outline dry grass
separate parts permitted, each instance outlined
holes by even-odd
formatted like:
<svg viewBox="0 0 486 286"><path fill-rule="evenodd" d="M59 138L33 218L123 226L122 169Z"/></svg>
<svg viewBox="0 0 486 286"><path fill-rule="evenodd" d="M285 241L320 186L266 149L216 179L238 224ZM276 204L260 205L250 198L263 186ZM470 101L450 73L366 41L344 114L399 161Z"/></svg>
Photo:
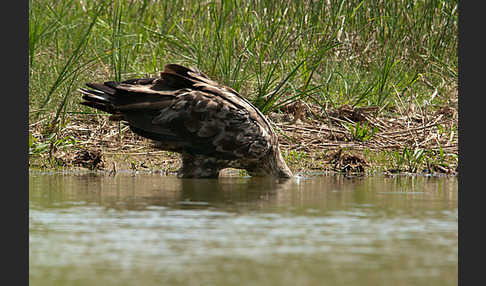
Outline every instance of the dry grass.
<svg viewBox="0 0 486 286"><path fill-rule="evenodd" d="M458 154L458 133L453 131L457 125L457 110L451 107L445 107L432 116L418 113L391 117L382 116L375 117L370 113L375 109L369 108L353 108L345 105L337 110L328 112L328 122L315 119L308 119L303 122L284 122L275 124L282 134L281 143L284 149L289 149L297 151L314 152L324 149L330 150L342 148L360 150L368 149L373 151L382 150L397 150L405 148L412 149L423 148L421 149L436 150L443 149L443 151ZM367 141L362 142L353 139L348 128L345 127L347 123L354 125L357 118L362 122L368 122L371 127L377 127L379 131ZM317 107L308 107L308 113L316 115L321 118L326 118L324 112L318 113ZM441 126L450 132L443 132L436 126Z"/></svg>
<svg viewBox="0 0 486 286"><path fill-rule="evenodd" d="M405 160L398 165L396 157L404 150L425 150L430 157L417 163L415 172L419 173L426 169L430 172L456 174L458 148L457 119L457 108L453 106L444 107L432 114L410 109L399 116L375 116L376 108L353 108L349 106L343 106L338 109L323 110L320 106L298 103L270 115L279 136L282 151L293 172L334 171L370 174L377 170L388 172L405 171L415 171L406 164L413 164ZM178 154L160 150L149 140L132 133L126 125L108 120L107 116L99 114L72 114L61 130L56 131L57 137L74 139L74 143L68 146L54 143L56 138L49 139L50 145L45 151L30 155L30 166L36 168L75 168L80 167L103 170L113 173L122 170L142 170L155 171L171 174L180 167L181 161ZM357 122L368 122L369 130L376 127L376 133L368 139L361 141L353 135L353 129ZM31 124L29 130L38 144L48 141L42 134L50 134L43 128L44 124ZM439 161L439 151L445 160Z"/></svg>

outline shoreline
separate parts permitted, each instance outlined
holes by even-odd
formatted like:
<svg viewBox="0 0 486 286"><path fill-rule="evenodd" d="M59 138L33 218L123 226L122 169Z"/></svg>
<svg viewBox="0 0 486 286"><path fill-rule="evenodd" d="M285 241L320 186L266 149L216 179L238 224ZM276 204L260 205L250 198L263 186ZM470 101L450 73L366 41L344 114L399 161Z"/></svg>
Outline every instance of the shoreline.
<svg viewBox="0 0 486 286"><path fill-rule="evenodd" d="M457 175L458 155L457 108L442 108L432 116L409 115L393 116L374 116L372 111L346 106L336 110L327 111L326 120L320 120L317 107L308 107L303 110L287 109L269 116L279 137L279 143L283 156L293 173L330 172L368 176L379 172L390 175L405 173ZM159 150L152 141L134 134L122 123L109 121L106 115L101 114L74 114L67 116L65 123L57 123L57 130L44 130L41 124L29 124L29 170L54 170L83 168L89 170L102 170L115 173L119 170L161 172L167 174L175 173L181 164L180 154ZM238 175L245 176L247 171L241 170Z"/></svg>

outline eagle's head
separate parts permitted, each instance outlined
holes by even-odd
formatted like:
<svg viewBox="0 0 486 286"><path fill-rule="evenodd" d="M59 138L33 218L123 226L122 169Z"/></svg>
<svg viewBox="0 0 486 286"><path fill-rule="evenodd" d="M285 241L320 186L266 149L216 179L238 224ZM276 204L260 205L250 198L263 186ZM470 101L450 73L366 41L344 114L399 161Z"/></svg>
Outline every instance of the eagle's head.
<svg viewBox="0 0 486 286"><path fill-rule="evenodd" d="M278 145L275 145L271 150L259 163L259 164L253 167L247 167L248 173L252 176L260 177L267 176L271 176L277 178L291 178L293 175L282 156L280 149Z"/></svg>
<svg viewBox="0 0 486 286"><path fill-rule="evenodd" d="M291 178L293 175L291 171L288 167L282 156L279 148L277 144L275 152L273 153L275 153L273 157L275 159L270 161L271 163L269 167L269 170L271 170L273 176L281 178Z"/></svg>

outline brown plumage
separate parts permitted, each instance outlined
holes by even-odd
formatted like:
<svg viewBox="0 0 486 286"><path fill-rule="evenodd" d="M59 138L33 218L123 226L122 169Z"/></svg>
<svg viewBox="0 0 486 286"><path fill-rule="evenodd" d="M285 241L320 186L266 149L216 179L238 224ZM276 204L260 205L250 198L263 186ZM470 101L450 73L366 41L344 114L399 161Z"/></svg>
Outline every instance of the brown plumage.
<svg viewBox="0 0 486 286"><path fill-rule="evenodd" d="M278 139L270 124L261 112L231 88L218 84L199 71L174 64L168 64L158 78L133 79L122 82L86 83L91 89L80 88L84 100L81 104L110 113L111 119L126 121L134 133L156 141L161 149L182 153L183 165L178 172L178 177L217 177L221 169L229 167L245 169L253 176L271 176L283 178L292 177L291 172L282 158L278 144Z"/></svg>

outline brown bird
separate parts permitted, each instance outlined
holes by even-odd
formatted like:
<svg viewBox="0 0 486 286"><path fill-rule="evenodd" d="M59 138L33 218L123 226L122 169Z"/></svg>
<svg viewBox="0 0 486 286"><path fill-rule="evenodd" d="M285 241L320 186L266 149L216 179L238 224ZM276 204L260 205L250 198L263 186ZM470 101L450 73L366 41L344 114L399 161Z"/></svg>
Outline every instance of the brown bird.
<svg viewBox="0 0 486 286"><path fill-rule="evenodd" d="M290 178L292 173L281 156L277 136L269 122L261 112L232 88L218 84L200 71L169 63L159 77L126 80L122 82L86 83L90 89L80 88L84 100L81 104L110 113L110 119L126 121L134 133L156 141L158 146L163 150L174 151L182 154L182 166L178 171L178 178L217 178L220 170L228 167L246 169L251 176L271 176L281 178Z"/></svg>

